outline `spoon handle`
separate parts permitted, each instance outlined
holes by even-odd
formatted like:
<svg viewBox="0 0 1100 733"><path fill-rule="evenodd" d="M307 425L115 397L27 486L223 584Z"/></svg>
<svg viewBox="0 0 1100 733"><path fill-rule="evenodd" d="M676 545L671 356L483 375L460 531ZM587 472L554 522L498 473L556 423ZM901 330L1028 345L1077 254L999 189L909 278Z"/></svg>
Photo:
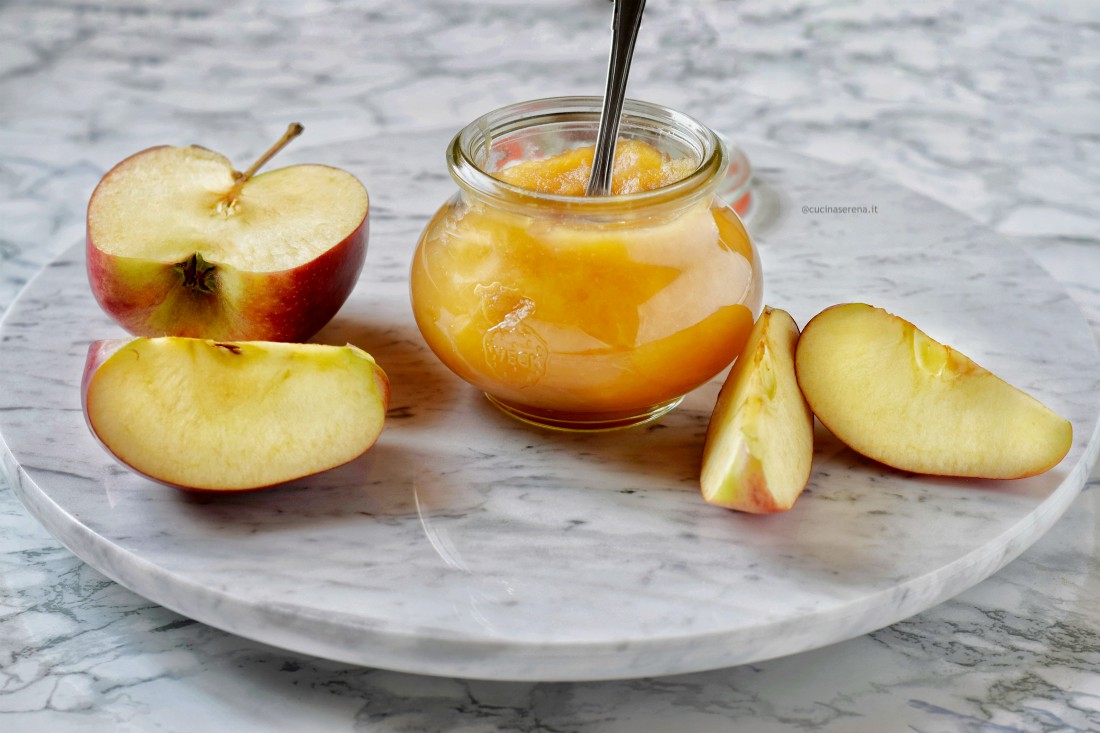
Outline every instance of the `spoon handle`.
<svg viewBox="0 0 1100 733"><path fill-rule="evenodd" d="M633 52L646 0L616 0L612 26L613 34L606 88L598 131L592 171L586 193L589 196L605 196L610 194L613 171L615 146Z"/></svg>

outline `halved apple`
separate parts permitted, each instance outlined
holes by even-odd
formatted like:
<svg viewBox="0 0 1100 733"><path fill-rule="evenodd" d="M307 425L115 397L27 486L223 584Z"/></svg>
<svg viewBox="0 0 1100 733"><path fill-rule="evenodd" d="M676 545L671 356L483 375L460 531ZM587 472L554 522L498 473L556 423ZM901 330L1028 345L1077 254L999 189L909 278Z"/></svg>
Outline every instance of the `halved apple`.
<svg viewBox="0 0 1100 733"><path fill-rule="evenodd" d="M707 502L732 509L754 513L774 513L790 510L809 480L813 452L813 417L796 381L794 359L799 332L793 318L785 311L766 307L757 322L723 385L709 423L704 449L700 482L703 496Z"/></svg>
<svg viewBox="0 0 1100 733"><path fill-rule="evenodd" d="M1072 425L1029 395L1008 384L961 353L934 340L906 320L866 304L854 303L833 306L816 315L803 329L796 355L796 370L799 384L817 418L839 439L858 453L899 469L924 474L1002 479L1020 478L1041 473L1055 466L1067 453L1072 443Z"/></svg>
<svg viewBox="0 0 1100 733"><path fill-rule="evenodd" d="M87 267L91 288L100 306L124 328L137 336L184 336L232 340L307 341L335 315L356 284L366 253L368 193L351 173L325 165L296 165L253 176L257 169L302 129L292 125L286 136L244 173L236 172L228 158L202 147L155 147L130 156L107 173L91 195L87 216Z"/></svg>
<svg viewBox="0 0 1100 733"><path fill-rule="evenodd" d="M83 407L89 427L106 449L124 464L154 480L182 488L225 491L261 488L324 471L359 457L375 443L382 430L389 399L389 380L370 354L354 346L257 342L225 342L175 337L94 342L90 347L82 382Z"/></svg>

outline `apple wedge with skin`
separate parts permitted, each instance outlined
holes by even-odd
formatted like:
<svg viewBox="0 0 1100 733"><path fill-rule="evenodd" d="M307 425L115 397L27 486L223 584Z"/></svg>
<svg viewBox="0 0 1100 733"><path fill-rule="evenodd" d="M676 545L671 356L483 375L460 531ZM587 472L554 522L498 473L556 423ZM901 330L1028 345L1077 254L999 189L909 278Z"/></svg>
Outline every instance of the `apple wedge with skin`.
<svg viewBox="0 0 1100 733"><path fill-rule="evenodd" d="M82 381L83 408L89 428L102 445L123 464L156 481L181 488L214 491L231 491L261 488L322 472L350 461L369 450L382 431L389 400L389 378L370 355L357 347L267 342L226 342L178 337L93 342L90 348Z"/></svg>
<svg viewBox="0 0 1100 733"><path fill-rule="evenodd" d="M198 146L149 148L122 161L104 176L90 198L87 215L87 270L91 289L100 306L127 331L137 336L184 336L224 340L307 341L336 314L355 286L365 261L369 196L361 183L348 172L324 165L295 165L254 176L256 170L302 129L293 125L283 139L245 173L236 172L227 157Z"/></svg>
<svg viewBox="0 0 1100 733"><path fill-rule="evenodd" d="M809 480L813 453L813 416L798 387L794 367L794 356L799 333L796 323L786 311L766 307L761 315L723 385L709 423L704 448L700 481L703 497L709 503L749 513L774 513L790 510Z"/></svg>
<svg viewBox="0 0 1100 733"><path fill-rule="evenodd" d="M1032 397L1009 384L954 349L937 342L909 322L882 309L858 302L829 307L813 318L803 329L796 355L796 372L801 389L820 422L845 444L862 455L899 469L922 474L995 479L1021 478L1045 472L1061 461L1072 444L1072 425Z"/></svg>

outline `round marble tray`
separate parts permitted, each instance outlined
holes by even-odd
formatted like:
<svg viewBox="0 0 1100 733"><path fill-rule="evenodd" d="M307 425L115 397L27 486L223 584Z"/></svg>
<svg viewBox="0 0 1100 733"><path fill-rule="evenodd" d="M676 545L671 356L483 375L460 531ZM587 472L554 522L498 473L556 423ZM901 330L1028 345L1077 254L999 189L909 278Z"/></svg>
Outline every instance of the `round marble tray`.
<svg viewBox="0 0 1100 733"><path fill-rule="evenodd" d="M361 460L312 479L249 495L197 496L149 483L115 464L90 437L81 415L78 385L89 340L123 335L95 305L86 285L82 248L75 244L30 283L0 324L0 455L25 506L64 544L95 568L139 594L197 620L270 644L342 661L429 674L520 680L579 680L677 673L761 660L813 648L883 627L944 600L995 572L1050 528L1081 488L1097 452L1100 360L1091 331L1064 291L1021 251L947 208L869 176L761 146L747 147L758 178L750 227L762 247L768 304L788 308L801 324L826 305L853 300L872 302L909 318L1071 419L1077 436L1068 458L1045 475L1010 483L935 479L894 472L858 457L820 430L810 486L791 513L769 517L743 516L703 504L696 487L702 438L720 380L692 393L681 407L656 424L631 431L585 436L545 432L512 422L438 364L420 340L408 305L406 272L417 234L434 208L453 190L441 156L449 132L288 149L285 163L308 160L344 166L362 178L373 193L370 249L364 278L343 311L316 340L356 343L374 354L393 379L393 406L381 441ZM827 206L861 210L828 213Z"/></svg>

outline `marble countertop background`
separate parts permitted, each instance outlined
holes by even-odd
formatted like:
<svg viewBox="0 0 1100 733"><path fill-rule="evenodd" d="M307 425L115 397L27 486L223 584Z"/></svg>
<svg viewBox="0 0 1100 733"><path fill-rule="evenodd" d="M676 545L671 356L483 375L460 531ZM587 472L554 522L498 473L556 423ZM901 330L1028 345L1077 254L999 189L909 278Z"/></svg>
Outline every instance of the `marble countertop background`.
<svg viewBox="0 0 1100 733"><path fill-rule="evenodd" d="M1085 491L1051 533L1003 571L953 600L887 629L813 652L754 665L668 678L585 684L495 683L442 679L351 667L272 649L188 620L140 598L84 565L39 527L0 478L0 729L7 731L433 731L561 733L567 731L921 731L1100 731L1100 572L1094 548L1100 517L1096 472ZM149 145L199 143L249 161L295 119L318 141L355 143L379 132L458 127L488 109L525 98L602 91L611 5L601 0L394 3L315 0L262 2L17 0L0 5L0 312L40 267L84 236L84 208L95 182L119 159ZM1017 242L1062 282L1100 335L1100 6L1093 2L865 2L649 0L629 94L690 111L730 137L758 140L861 169L945 203Z"/></svg>

